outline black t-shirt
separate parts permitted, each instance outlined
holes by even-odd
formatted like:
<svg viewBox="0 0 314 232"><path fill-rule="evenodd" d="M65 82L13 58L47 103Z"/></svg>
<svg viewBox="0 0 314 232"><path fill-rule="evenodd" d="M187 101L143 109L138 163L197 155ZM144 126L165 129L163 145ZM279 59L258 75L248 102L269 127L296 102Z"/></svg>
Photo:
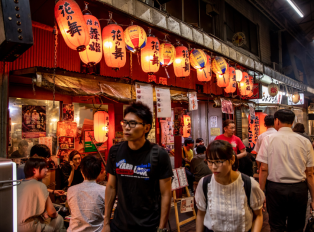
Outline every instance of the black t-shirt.
<svg viewBox="0 0 314 232"><path fill-rule="evenodd" d="M64 185L67 186L68 186L68 179L71 173L72 169L72 168L69 162L66 162L62 167L62 172L64 176ZM80 170L80 166L75 170L74 171L74 175L73 180L71 184L71 186L82 183L84 180L84 179Z"/></svg>
<svg viewBox="0 0 314 232"><path fill-rule="evenodd" d="M115 163L110 159L112 151L112 148L110 150L106 168L107 172L113 175L116 175L117 181L117 186L118 204L114 214L113 224L120 230L127 232L139 231L147 232L156 231L156 227L159 225L160 219L161 199L160 201L159 179L165 179L173 176L169 155L164 149L160 148L159 151L159 158L156 177L150 177L151 168L149 152L153 144L152 144L147 140L142 148L138 150L131 150L126 142L122 142L116 155ZM116 174L114 173L114 169L116 169Z"/></svg>

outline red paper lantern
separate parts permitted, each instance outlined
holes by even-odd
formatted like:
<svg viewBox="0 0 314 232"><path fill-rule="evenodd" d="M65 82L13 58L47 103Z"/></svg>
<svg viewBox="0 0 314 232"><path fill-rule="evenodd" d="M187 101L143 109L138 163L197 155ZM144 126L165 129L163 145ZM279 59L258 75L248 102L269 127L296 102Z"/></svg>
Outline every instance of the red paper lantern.
<svg viewBox="0 0 314 232"><path fill-rule="evenodd" d="M160 43L158 39L154 37L148 37L147 40L147 44L141 51L141 66L144 72L151 74L158 72L160 66L159 63L159 49Z"/></svg>
<svg viewBox="0 0 314 232"><path fill-rule="evenodd" d="M101 29L100 24L97 18L92 15L88 13L86 13L85 15L84 13L85 24L86 22L89 31L90 39L89 46L88 44L87 49L79 53L81 60L86 64L91 66L96 64L100 62L102 57L102 46Z"/></svg>
<svg viewBox="0 0 314 232"><path fill-rule="evenodd" d="M251 90L250 81L248 73L244 72L242 74L242 79L239 85L241 95L243 96L247 96L250 92Z"/></svg>
<svg viewBox="0 0 314 232"><path fill-rule="evenodd" d="M227 72L229 72L229 79L230 77L229 85L223 90L227 93L234 93L236 90L237 83L236 82L236 73L235 68L231 67L229 67Z"/></svg>
<svg viewBox="0 0 314 232"><path fill-rule="evenodd" d="M62 35L66 43L70 48L79 52L84 51L89 43L90 39L88 28L86 24L82 13L80 8L77 3L73 0L59 0L55 6L55 17Z"/></svg>
<svg viewBox="0 0 314 232"><path fill-rule="evenodd" d="M217 80L217 84L218 86L223 88L228 86L230 81L230 79L228 69L228 65L227 63L225 74L221 75L220 75L216 73Z"/></svg>
<svg viewBox="0 0 314 232"><path fill-rule="evenodd" d="M202 69L196 69L197 75L197 77L198 81L205 82L209 82L211 79L212 72L211 71L211 58L210 56L206 54L206 61L207 59L205 67Z"/></svg>
<svg viewBox="0 0 314 232"><path fill-rule="evenodd" d="M94 136L96 141L100 143L101 142L106 142L108 138L109 126L109 116L107 112L103 111L97 111L94 115Z"/></svg>
<svg viewBox="0 0 314 232"><path fill-rule="evenodd" d="M176 52L176 56L174 62L173 61L174 72L177 78L178 77L186 77L190 75L190 65L189 54L188 49L184 46L180 45L182 46L178 46L175 48Z"/></svg>
<svg viewBox="0 0 314 232"><path fill-rule="evenodd" d="M107 66L115 69L119 69L125 65L126 61L126 48L124 40L124 33L122 27L116 24L112 23L103 28L102 34L103 44L103 48L105 61Z"/></svg>

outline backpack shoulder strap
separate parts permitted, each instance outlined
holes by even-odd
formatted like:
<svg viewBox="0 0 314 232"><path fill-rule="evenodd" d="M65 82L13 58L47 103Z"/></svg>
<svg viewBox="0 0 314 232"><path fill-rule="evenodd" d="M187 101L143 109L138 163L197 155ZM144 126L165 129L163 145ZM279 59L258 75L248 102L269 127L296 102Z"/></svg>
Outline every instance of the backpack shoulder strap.
<svg viewBox="0 0 314 232"><path fill-rule="evenodd" d="M109 155L110 161L113 165L116 165L116 157L119 150L119 149L124 142L120 142L111 147L110 152L110 157ZM116 174L116 167L114 167L114 174Z"/></svg>
<svg viewBox="0 0 314 232"><path fill-rule="evenodd" d="M251 208L250 203L251 187L251 181L250 177L242 173L241 174L242 179L244 183L244 185L245 193L247 197L247 201L249 208Z"/></svg>
<svg viewBox="0 0 314 232"><path fill-rule="evenodd" d="M185 150L183 146L182 149L183 152L184 158L186 158Z"/></svg>
<svg viewBox="0 0 314 232"><path fill-rule="evenodd" d="M153 144L153 146L151 148L150 153L151 173L151 177L157 177L158 168L159 158L159 152L160 148L158 144Z"/></svg>
<svg viewBox="0 0 314 232"><path fill-rule="evenodd" d="M205 198L206 205L206 209L207 209L207 205L208 199L207 200L208 185L211 181L212 175L213 174L208 174L210 175L205 176L203 180L203 184L202 188L203 186L203 191Z"/></svg>

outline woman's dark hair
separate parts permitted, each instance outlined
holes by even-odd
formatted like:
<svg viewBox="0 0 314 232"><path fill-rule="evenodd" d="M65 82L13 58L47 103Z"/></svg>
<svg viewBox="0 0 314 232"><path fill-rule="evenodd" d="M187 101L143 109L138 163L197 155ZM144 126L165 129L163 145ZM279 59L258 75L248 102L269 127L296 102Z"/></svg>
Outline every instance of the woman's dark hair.
<svg viewBox="0 0 314 232"><path fill-rule="evenodd" d="M186 147L188 143L189 144L193 143L194 145L194 140L191 138L186 138L188 139L185 139L184 144Z"/></svg>
<svg viewBox="0 0 314 232"><path fill-rule="evenodd" d="M295 125L293 129L294 132L304 133L305 132L305 128L303 124L302 123L299 123L295 124Z"/></svg>
<svg viewBox="0 0 314 232"><path fill-rule="evenodd" d="M229 142L222 140L215 140L208 145L206 152L206 158L212 160L231 160L233 155L235 156L235 161L233 165L232 166L232 170L236 171L237 170L239 165L237 157L234 151L232 146Z"/></svg>
<svg viewBox="0 0 314 232"><path fill-rule="evenodd" d="M124 117L129 113L133 113L141 119L142 119L144 124L150 124L152 129L153 119L153 115L149 107L146 105L140 102L133 102L132 104L127 107L124 111ZM149 133L148 131L145 135L146 139Z"/></svg>
<svg viewBox="0 0 314 232"><path fill-rule="evenodd" d="M69 160L72 161L74 156L76 155L80 155L81 157L81 152L80 154L77 150L73 150L70 154L69 156Z"/></svg>
<svg viewBox="0 0 314 232"><path fill-rule="evenodd" d="M86 178L89 180L93 180L97 178L101 171L101 161L95 157L91 155L88 155L82 159L80 166L81 166L81 170L85 177Z"/></svg>
<svg viewBox="0 0 314 232"><path fill-rule="evenodd" d="M230 124L234 124L236 123L232 120L228 120L230 119L226 120L223 122L223 128L230 126L228 125Z"/></svg>
<svg viewBox="0 0 314 232"><path fill-rule="evenodd" d="M24 170L25 178L29 178L33 176L34 176L33 170L35 167L35 169L39 168L39 172L40 171L48 165L45 159L41 157L32 157L28 159L25 165Z"/></svg>
<svg viewBox="0 0 314 232"><path fill-rule="evenodd" d="M43 144L37 144L33 146L30 151L30 157L34 157L32 156L37 155L38 157L49 158L51 156L51 152L49 147Z"/></svg>
<svg viewBox="0 0 314 232"><path fill-rule="evenodd" d="M267 115L266 117L265 115L264 122L266 127L269 127L274 126L274 116L272 115Z"/></svg>
<svg viewBox="0 0 314 232"><path fill-rule="evenodd" d="M277 119L278 118L281 123L289 124L293 124L295 117L295 113L290 110L285 109L281 109L281 110L276 111L274 115L274 119Z"/></svg>
<svg viewBox="0 0 314 232"><path fill-rule="evenodd" d="M197 138L196 141L196 143L201 143L199 142L205 141L201 138Z"/></svg>
<svg viewBox="0 0 314 232"><path fill-rule="evenodd" d="M206 147L203 145L198 145L196 148L197 155L198 154L202 154L206 151Z"/></svg>

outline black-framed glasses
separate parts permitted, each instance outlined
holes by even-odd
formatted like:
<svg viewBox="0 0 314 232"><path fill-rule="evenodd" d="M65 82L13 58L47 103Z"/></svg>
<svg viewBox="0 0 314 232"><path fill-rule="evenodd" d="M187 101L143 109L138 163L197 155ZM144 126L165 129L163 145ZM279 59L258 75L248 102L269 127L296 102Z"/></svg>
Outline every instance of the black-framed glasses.
<svg viewBox="0 0 314 232"><path fill-rule="evenodd" d="M126 127L128 124L130 128L135 128L137 124L142 124L144 127L145 123L140 123L136 121L133 121L121 120L120 123L122 127Z"/></svg>
<svg viewBox="0 0 314 232"><path fill-rule="evenodd" d="M226 160L207 160L207 162L209 166L213 166L214 163L216 167L221 167L222 165Z"/></svg>

